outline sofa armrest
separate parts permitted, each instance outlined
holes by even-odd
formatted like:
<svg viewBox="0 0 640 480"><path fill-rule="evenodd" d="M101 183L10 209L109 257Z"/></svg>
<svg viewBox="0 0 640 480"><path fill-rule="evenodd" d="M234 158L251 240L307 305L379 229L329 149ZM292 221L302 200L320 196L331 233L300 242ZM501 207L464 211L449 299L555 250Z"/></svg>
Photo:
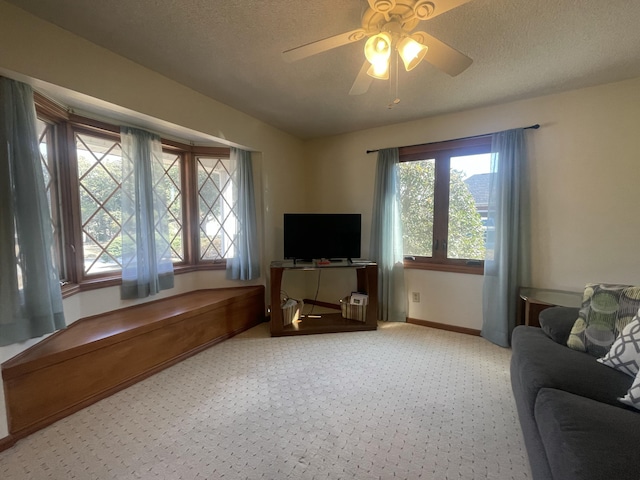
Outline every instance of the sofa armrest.
<svg viewBox="0 0 640 480"><path fill-rule="evenodd" d="M635 454L640 436L640 413L624 408L601 403L563 391L544 388L538 394L535 407L535 418L547 455L553 480L599 480L603 479L636 480L640 477L640 456Z"/></svg>
<svg viewBox="0 0 640 480"><path fill-rule="evenodd" d="M545 334L557 343L564 345L566 344L574 324L578 317L579 309L571 307L551 307L540 312L539 319L540 325Z"/></svg>

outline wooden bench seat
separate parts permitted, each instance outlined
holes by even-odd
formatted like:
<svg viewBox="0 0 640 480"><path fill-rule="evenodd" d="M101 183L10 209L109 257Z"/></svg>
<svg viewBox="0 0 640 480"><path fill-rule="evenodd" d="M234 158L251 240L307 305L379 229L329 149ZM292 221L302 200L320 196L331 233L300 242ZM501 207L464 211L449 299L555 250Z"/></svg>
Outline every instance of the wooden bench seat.
<svg viewBox="0 0 640 480"><path fill-rule="evenodd" d="M2 372L10 433L14 439L20 438L179 361L264 321L265 286L246 287L200 290L113 311L79 320L2 364Z"/></svg>

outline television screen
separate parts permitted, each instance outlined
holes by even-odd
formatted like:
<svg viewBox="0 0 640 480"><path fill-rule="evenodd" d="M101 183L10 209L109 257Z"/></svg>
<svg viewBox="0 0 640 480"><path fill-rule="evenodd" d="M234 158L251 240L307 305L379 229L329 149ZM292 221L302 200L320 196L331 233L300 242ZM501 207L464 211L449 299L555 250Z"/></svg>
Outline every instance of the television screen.
<svg viewBox="0 0 640 480"><path fill-rule="evenodd" d="M361 250L361 214L316 214L286 213L284 217L284 257L288 259L310 260L323 258L330 259L359 258Z"/></svg>

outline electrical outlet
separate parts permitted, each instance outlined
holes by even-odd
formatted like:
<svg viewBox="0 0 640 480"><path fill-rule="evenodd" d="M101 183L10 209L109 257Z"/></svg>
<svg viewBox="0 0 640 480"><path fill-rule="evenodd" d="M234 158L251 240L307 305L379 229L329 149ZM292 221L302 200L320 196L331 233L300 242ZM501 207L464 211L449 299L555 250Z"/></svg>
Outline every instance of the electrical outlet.
<svg viewBox="0 0 640 480"><path fill-rule="evenodd" d="M417 303L420 302L420 293L418 292L412 292L412 301Z"/></svg>

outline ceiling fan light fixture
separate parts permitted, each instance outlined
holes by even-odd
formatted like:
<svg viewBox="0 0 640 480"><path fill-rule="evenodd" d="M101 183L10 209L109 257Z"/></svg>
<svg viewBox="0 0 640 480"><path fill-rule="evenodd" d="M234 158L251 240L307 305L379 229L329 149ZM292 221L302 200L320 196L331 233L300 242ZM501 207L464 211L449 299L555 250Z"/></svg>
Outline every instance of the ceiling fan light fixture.
<svg viewBox="0 0 640 480"><path fill-rule="evenodd" d="M389 63L388 59L383 62L379 62L375 64L371 64L371 65L367 71L368 75L376 79L386 80L389 79Z"/></svg>
<svg viewBox="0 0 640 480"><path fill-rule="evenodd" d="M425 56L429 48L408 36L398 42L397 49L399 54L403 61L406 71L410 71L418 65Z"/></svg>
<svg viewBox="0 0 640 480"><path fill-rule="evenodd" d="M392 42L391 36L386 32L382 32L378 34L371 36L367 41L365 45L364 51L366 59L373 65L375 65L387 61L391 54Z"/></svg>

